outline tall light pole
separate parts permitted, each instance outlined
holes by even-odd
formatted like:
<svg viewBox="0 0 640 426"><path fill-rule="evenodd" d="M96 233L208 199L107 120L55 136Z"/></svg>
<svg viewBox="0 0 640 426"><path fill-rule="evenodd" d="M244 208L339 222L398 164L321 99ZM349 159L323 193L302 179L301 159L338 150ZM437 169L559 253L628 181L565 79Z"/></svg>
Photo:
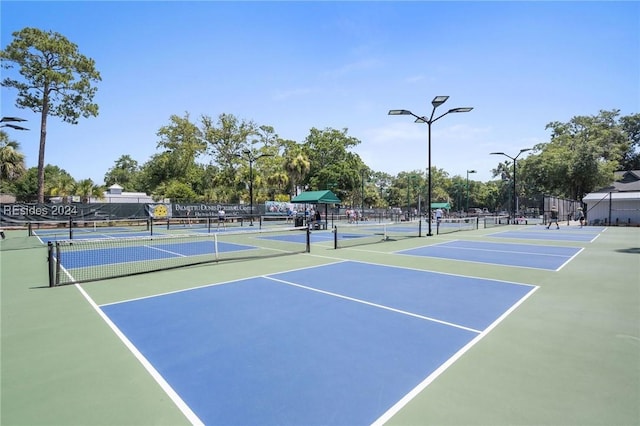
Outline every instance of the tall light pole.
<svg viewBox="0 0 640 426"><path fill-rule="evenodd" d="M428 222L428 231L427 236L432 236L431 215L432 194L431 155L431 125L437 120L450 113L457 113L468 112L472 110L472 107L461 107L451 109L437 117L433 118L436 110L439 106L446 102L449 96L437 96L433 99L432 104L433 108L430 116L427 120L426 116L421 117L408 110L390 110L387 115L410 115L416 118L415 123L426 123L428 126L428 192L427 209L429 217Z"/></svg>
<svg viewBox="0 0 640 426"><path fill-rule="evenodd" d="M365 186L365 181L364 183L365 176L365 172L364 168L361 172L361 220L364 221L364 204L365 190L364 192Z"/></svg>
<svg viewBox="0 0 640 426"><path fill-rule="evenodd" d="M522 153L533 150L530 147L525 149L521 149L518 154L514 157L510 156L503 152L493 152L489 155L501 155L505 156L509 158L513 161L513 190L512 217L515 221L517 210L517 203L516 180L516 165L517 159Z"/></svg>
<svg viewBox="0 0 640 426"><path fill-rule="evenodd" d="M254 162L261 158L273 156L272 154L262 154L255 156L250 150L246 149L242 151L244 155L240 154L235 154L236 156L241 158L246 157L249 163L249 184L250 206L250 226L253 226L253 174L252 170Z"/></svg>
<svg viewBox="0 0 640 426"><path fill-rule="evenodd" d="M411 180L411 176L409 175L407 175L407 209L406 220L408 221L410 217L410 192Z"/></svg>
<svg viewBox="0 0 640 426"><path fill-rule="evenodd" d="M469 206L469 174L476 173L478 172L475 170L467 170L466 179L466 210L468 214Z"/></svg>

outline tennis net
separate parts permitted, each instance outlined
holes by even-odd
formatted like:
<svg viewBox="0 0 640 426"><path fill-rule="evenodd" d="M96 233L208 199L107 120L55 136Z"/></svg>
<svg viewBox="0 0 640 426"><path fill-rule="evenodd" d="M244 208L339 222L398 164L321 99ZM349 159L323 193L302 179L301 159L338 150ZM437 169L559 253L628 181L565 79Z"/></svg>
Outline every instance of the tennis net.
<svg viewBox="0 0 640 426"><path fill-rule="evenodd" d="M475 230L478 229L478 217L474 217L460 218L444 218L439 220L436 224L437 233L438 235L443 234L456 232L461 231Z"/></svg>
<svg viewBox="0 0 640 426"><path fill-rule="evenodd" d="M64 221L32 221L28 223L28 228L29 236L43 237L49 239L81 239L90 237L93 235L102 235L114 237L130 235L147 235L151 234L151 227L149 219L144 218L95 220L72 219Z"/></svg>
<svg viewBox="0 0 640 426"><path fill-rule="evenodd" d="M510 219L509 216L488 216L483 218L484 228L490 228L508 225L510 223Z"/></svg>
<svg viewBox="0 0 640 426"><path fill-rule="evenodd" d="M344 224L335 226L334 231L334 249L377 243L415 237L420 237L422 226L421 221L416 221L412 222L369 223L363 221L356 225L352 225Z"/></svg>
<svg viewBox="0 0 640 426"><path fill-rule="evenodd" d="M184 233L188 233L191 231L212 233L222 229L233 228L242 228L245 223L243 217L237 217L233 216L220 220L216 217L204 217L192 218L188 217L150 220L152 234L162 233L164 230Z"/></svg>
<svg viewBox="0 0 640 426"><path fill-rule="evenodd" d="M309 231L305 228L289 228L274 231L258 230L254 231L195 234L181 234L141 237L119 238L60 240L48 243L49 255L49 285L53 286L94 281L146 273L226 260L241 260L280 256L306 252L310 251Z"/></svg>

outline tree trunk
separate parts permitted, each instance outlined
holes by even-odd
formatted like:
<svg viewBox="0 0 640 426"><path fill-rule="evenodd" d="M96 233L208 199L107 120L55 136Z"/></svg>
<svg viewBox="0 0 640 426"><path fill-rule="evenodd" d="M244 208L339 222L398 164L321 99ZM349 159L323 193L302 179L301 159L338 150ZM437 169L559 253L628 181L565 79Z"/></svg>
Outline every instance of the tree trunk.
<svg viewBox="0 0 640 426"><path fill-rule="evenodd" d="M44 204L44 170L45 166L44 161L45 156L46 134L46 130L49 105L48 99L49 100L47 87L45 85L44 92L41 116L40 137L39 150L38 165L38 192L37 197L40 204Z"/></svg>

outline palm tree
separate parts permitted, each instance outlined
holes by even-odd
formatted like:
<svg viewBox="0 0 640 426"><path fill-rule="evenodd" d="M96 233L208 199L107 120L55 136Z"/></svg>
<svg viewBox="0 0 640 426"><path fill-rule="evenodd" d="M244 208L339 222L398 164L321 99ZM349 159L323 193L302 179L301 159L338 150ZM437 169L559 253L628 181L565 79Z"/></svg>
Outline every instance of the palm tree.
<svg viewBox="0 0 640 426"><path fill-rule="evenodd" d="M75 195L81 196L81 203L88 203L91 197L99 199L103 198L104 187L97 185L95 185L92 179L84 179L77 182L75 189Z"/></svg>
<svg viewBox="0 0 640 426"><path fill-rule="evenodd" d="M290 153L293 155L287 157L285 161L285 169L289 175L289 179L294 193L293 196L297 195L297 186L304 178L310 170L311 166L311 162L306 155L299 151L299 152Z"/></svg>
<svg viewBox="0 0 640 426"><path fill-rule="evenodd" d="M61 197L63 203L67 203L69 196L73 195L74 191L76 187L76 183L74 179L69 174L65 173L57 176L52 180L51 185L49 192L49 195L54 196Z"/></svg>
<svg viewBox="0 0 640 426"><path fill-rule="evenodd" d="M277 193L282 193L284 188L285 188L289 182L289 177L284 171L279 171L267 176L267 182L270 188L277 188ZM276 190L274 190L272 195L275 195Z"/></svg>
<svg viewBox="0 0 640 426"><path fill-rule="evenodd" d="M20 144L16 141L10 140L8 135L5 131L0 131L0 180L5 181L12 182L18 179L26 173L25 156L19 150Z"/></svg>

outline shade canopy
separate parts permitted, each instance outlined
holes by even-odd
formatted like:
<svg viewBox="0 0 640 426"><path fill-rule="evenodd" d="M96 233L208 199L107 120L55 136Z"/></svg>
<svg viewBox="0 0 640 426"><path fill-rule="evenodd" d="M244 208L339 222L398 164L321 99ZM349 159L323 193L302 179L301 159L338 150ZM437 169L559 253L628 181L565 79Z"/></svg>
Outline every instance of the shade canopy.
<svg viewBox="0 0 640 426"><path fill-rule="evenodd" d="M450 210L450 205L447 201L446 203L431 203L431 208L434 209L440 208L443 209Z"/></svg>
<svg viewBox="0 0 640 426"><path fill-rule="evenodd" d="M338 204L342 202L332 191L328 190L324 190L322 191L309 191L303 192L295 197L290 201L293 203L323 204Z"/></svg>

